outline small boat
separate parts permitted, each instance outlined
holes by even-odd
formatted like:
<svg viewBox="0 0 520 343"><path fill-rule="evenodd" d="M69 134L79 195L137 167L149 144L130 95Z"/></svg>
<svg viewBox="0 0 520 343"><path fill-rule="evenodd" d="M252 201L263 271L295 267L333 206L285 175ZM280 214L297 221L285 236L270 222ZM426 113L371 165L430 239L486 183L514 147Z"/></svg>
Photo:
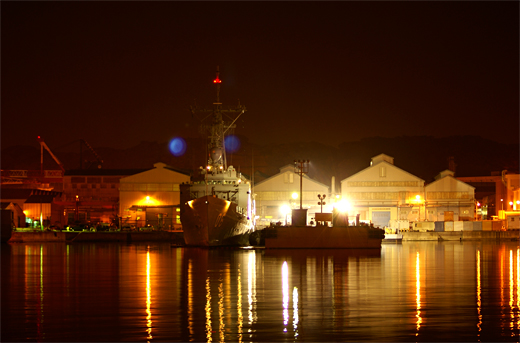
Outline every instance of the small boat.
<svg viewBox="0 0 520 343"><path fill-rule="evenodd" d="M403 238L403 234L397 229L387 228L385 230L385 236L383 242L388 243L401 243Z"/></svg>
<svg viewBox="0 0 520 343"><path fill-rule="evenodd" d="M225 141L224 136L233 126L239 116L245 112L245 107L240 105L232 108L224 109L219 98L220 83L218 67L217 68L217 78L213 81L217 88L217 97L212 109L208 110L192 108L194 114L200 113L205 114L210 121L209 125L203 125L208 137L208 147L207 166L200 168L199 174L193 177L190 183L180 185L181 197L180 217L186 245L193 246L212 246L235 245L244 246L249 245L249 235L254 232L254 213L251 192L251 182L232 166L227 167ZM223 119L223 113L228 117L235 116L231 123L225 123Z"/></svg>

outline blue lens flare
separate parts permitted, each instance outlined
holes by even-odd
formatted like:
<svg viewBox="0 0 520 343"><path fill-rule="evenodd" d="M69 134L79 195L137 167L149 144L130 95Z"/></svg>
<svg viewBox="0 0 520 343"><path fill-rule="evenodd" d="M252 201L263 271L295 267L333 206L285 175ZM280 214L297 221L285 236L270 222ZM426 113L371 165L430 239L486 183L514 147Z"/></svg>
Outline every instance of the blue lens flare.
<svg viewBox="0 0 520 343"><path fill-rule="evenodd" d="M230 135L225 137L225 144L226 152L232 153L238 151L240 147L241 144L239 138L233 135Z"/></svg>
<svg viewBox="0 0 520 343"><path fill-rule="evenodd" d="M187 145L184 139L179 137L176 137L171 140L169 145L169 149L171 153L175 156L182 156L186 151Z"/></svg>

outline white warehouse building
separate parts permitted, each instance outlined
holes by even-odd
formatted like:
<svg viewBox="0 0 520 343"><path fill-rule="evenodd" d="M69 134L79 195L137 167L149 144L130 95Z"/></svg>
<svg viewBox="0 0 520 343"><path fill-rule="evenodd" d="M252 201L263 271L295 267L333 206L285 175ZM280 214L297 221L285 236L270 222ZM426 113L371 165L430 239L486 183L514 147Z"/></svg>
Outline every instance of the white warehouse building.
<svg viewBox="0 0 520 343"><path fill-rule="evenodd" d="M374 226L407 228L410 222L429 221L447 221L474 220L474 208L475 204L474 193L474 187L454 178L453 172L448 170L441 172L431 184L425 186L425 181L395 166L392 157L381 154L372 158L371 163L369 167L341 181L341 193L342 199L350 203L351 209L349 215L354 216L359 214L362 221L372 222Z"/></svg>

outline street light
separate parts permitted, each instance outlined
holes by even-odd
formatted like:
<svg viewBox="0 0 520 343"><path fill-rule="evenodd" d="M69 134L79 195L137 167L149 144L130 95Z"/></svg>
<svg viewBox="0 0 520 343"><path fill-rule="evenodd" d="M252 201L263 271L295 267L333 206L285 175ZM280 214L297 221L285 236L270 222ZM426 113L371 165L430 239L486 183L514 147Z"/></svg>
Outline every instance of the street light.
<svg viewBox="0 0 520 343"><path fill-rule="evenodd" d="M323 201L326 197L326 194L321 195L319 194L316 196L321 200L318 203L318 205L321 205L321 213L323 213L323 205L324 205L327 203Z"/></svg>

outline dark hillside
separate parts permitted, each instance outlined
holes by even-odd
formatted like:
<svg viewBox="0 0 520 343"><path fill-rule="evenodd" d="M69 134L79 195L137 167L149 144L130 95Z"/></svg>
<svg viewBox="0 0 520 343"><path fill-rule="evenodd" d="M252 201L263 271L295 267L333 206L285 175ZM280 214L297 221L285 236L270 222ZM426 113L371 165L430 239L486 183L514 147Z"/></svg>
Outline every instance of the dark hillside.
<svg viewBox="0 0 520 343"><path fill-rule="evenodd" d="M254 168L257 182L278 172L280 168L297 160L310 160L309 176L329 186L334 175L338 188L340 181L362 170L370 165L371 158L382 153L392 156L396 166L423 179L429 184L439 172L449 168L448 159L453 156L456 167L456 176L466 176L489 175L493 172L506 169L511 173L518 173L519 165L519 145L505 145L473 136L455 136L441 139L428 136L406 136L391 138L373 137L354 142L343 143L336 147L327 146L318 142L308 142L285 144L266 144L261 146L251 145L245 137L239 136L242 144L237 152L228 155L228 165L233 165L244 174L251 175ZM152 168L154 163L162 162L175 167L194 170L205 164L205 143L196 139L187 139L187 150L183 156L175 157L169 151L167 143L143 142L129 149L124 150L102 147L94 149L104 162L102 167L106 169L133 169ZM40 169L40 146L17 146L1 150L1 169ZM81 162L79 151L61 151L57 149L53 152L68 170L79 168ZM95 156L90 151L82 151L83 167L97 168ZM59 169L57 165L48 153L44 150L44 169Z"/></svg>

